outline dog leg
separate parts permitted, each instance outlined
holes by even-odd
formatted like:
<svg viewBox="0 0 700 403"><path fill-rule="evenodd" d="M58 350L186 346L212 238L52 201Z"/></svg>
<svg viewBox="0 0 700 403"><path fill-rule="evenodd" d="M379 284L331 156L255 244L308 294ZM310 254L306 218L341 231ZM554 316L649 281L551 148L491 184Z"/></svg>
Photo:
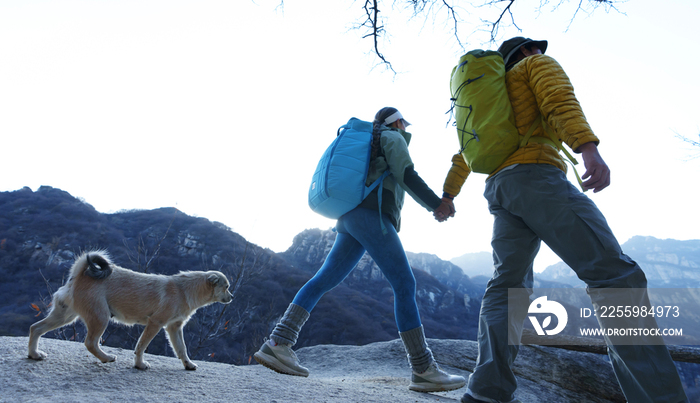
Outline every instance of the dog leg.
<svg viewBox="0 0 700 403"><path fill-rule="evenodd" d="M47 317L33 324L30 329L28 348L28 357L35 360L41 360L47 357L47 354L42 351L38 350L38 342L40 337L44 334L50 331L64 326L74 321L79 316L69 306L62 301L54 301L53 309Z"/></svg>
<svg viewBox="0 0 700 403"><path fill-rule="evenodd" d="M88 329L85 344L86 348L103 363L113 362L117 359L115 355L106 354L99 346L100 339L107 327L109 322L109 316L98 315L87 320L84 316L83 319Z"/></svg>
<svg viewBox="0 0 700 403"><path fill-rule="evenodd" d="M143 359L143 355L147 347L163 326L160 322L155 322L152 317L149 319L147 324L137 343L134 353L135 353L135 368L145 370L150 368L150 364Z"/></svg>
<svg viewBox="0 0 700 403"><path fill-rule="evenodd" d="M177 356L182 362L186 370L196 370L198 366L189 359L184 339L183 330L184 323L182 321L178 321L167 326L166 329L171 346Z"/></svg>

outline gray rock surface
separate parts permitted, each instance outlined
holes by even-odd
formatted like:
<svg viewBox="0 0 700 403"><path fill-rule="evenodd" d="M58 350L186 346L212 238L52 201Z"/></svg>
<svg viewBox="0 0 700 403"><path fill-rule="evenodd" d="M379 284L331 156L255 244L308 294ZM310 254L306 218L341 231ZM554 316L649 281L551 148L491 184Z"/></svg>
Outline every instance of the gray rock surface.
<svg viewBox="0 0 700 403"><path fill-rule="evenodd" d="M117 355L117 362L103 364L90 354L81 343L42 338L38 346L49 355L46 360L38 361L27 359L27 337L0 337L0 402L63 402L86 401L94 402L123 401L158 402L341 402L458 402L466 388L457 391L428 394L408 391L410 371L400 340L357 346L321 345L297 350L300 361L312 371L309 379L278 374L258 365L237 366L212 362L197 362L199 369L187 372L177 358L145 354L152 368L144 372L133 368L133 351L107 347L103 347L108 353ZM624 402L609 364L602 355L546 347L524 346L514 366L520 385L516 396L523 402ZM430 339L429 343L439 363L446 371L468 377L476 359L476 343L472 341Z"/></svg>

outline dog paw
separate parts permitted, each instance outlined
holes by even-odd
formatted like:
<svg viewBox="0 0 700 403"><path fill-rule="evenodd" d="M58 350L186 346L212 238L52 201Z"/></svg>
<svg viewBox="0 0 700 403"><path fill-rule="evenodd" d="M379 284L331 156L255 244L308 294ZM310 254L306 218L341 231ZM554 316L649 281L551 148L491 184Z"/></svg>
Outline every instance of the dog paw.
<svg viewBox="0 0 700 403"><path fill-rule="evenodd" d="M111 362L115 362L117 357L115 356L117 355L105 355L105 358L100 360L104 363Z"/></svg>
<svg viewBox="0 0 700 403"><path fill-rule="evenodd" d="M150 364L147 362L145 361L143 361L139 363L137 362L134 367L140 370L147 370L150 368Z"/></svg>
<svg viewBox="0 0 700 403"><path fill-rule="evenodd" d="M28 358L35 360L42 360L46 358L47 356L47 354L41 351L38 350L34 352L31 352L28 354Z"/></svg>
<svg viewBox="0 0 700 403"><path fill-rule="evenodd" d="M188 370L196 370L198 366L195 364L191 362L189 362L185 364L185 369Z"/></svg>

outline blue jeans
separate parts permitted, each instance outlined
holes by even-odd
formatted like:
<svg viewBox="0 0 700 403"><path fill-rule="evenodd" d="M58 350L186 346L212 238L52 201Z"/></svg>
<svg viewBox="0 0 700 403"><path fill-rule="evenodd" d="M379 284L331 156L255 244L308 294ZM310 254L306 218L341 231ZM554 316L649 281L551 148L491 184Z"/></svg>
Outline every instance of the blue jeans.
<svg viewBox="0 0 700 403"><path fill-rule="evenodd" d="M396 230L386 217L382 217L388 234L382 234L378 211L361 208L357 208L340 217L336 226L338 233L334 244L321 268L299 291L292 302L311 312L323 295L341 283L351 272L366 251L379 267L393 289L395 318L399 332L404 332L422 326L415 298L416 290L416 282Z"/></svg>
<svg viewBox="0 0 700 403"><path fill-rule="evenodd" d="M510 301L512 307L521 307L520 312L508 314L508 288L528 289L533 287L533 262L542 240L587 284L594 307L602 303L596 290L608 288L623 288L646 289L646 277L638 264L624 254L602 214L592 201L571 184L561 170L548 164L524 164L503 172L487 180L484 194L494 219L492 242L495 273L488 283L481 306L478 333L479 353L474 371L469 380L468 390L471 394L504 402L512 401L517 383L511 367L520 347L508 342L508 329L515 329L517 334L521 334L529 303L528 292L518 293L522 301ZM687 401L678 373L665 345L614 345L607 340L609 357L621 388L627 400L636 403L657 402L676 403ZM634 300L627 305L637 305Z"/></svg>

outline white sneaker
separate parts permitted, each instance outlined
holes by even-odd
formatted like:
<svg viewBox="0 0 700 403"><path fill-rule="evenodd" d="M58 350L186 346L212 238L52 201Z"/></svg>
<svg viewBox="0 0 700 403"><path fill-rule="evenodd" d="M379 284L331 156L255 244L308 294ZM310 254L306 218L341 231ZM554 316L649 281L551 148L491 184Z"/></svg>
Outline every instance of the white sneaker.
<svg viewBox="0 0 700 403"><path fill-rule="evenodd" d="M280 344L275 346L268 341L263 344L259 351L254 354L255 360L262 365L279 373L298 376L308 377L309 373L308 369L300 365L299 361L295 353L290 346Z"/></svg>
<svg viewBox="0 0 700 403"><path fill-rule="evenodd" d="M433 361L425 372L419 373L413 372L409 389L414 391L425 392L434 392L455 390L464 387L466 384L466 380L463 376L450 375L439 368L437 362Z"/></svg>

